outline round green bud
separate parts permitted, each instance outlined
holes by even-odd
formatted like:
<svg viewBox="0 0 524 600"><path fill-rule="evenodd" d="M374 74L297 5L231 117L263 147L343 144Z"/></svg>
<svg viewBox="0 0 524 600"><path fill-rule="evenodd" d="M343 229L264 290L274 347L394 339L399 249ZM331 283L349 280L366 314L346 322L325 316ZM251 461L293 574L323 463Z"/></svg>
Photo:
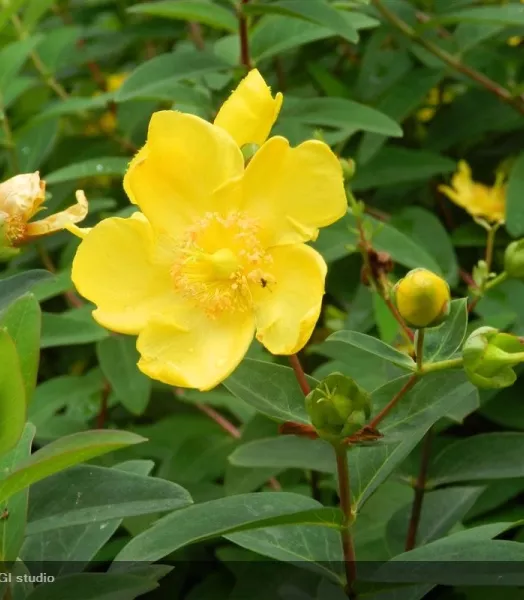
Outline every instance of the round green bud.
<svg viewBox="0 0 524 600"><path fill-rule="evenodd" d="M343 175L345 181L351 181L355 175L356 169L356 164L354 160L341 158L340 157L339 161L342 167Z"/></svg>
<svg viewBox="0 0 524 600"><path fill-rule="evenodd" d="M426 269L419 268L412 270L395 285L394 292L395 302L400 315L410 327L415 328L433 327L442 323L449 314L450 306L450 288L446 281L434 273Z"/></svg>
<svg viewBox="0 0 524 600"><path fill-rule="evenodd" d="M327 377L313 390L306 396L306 407L312 423L320 437L332 443L336 443L360 430L365 425L371 414L371 402L370 395L356 384L354 380L340 373L333 373Z"/></svg>
<svg viewBox="0 0 524 600"><path fill-rule="evenodd" d="M524 279L524 238L513 242L508 245L505 251L504 260L504 268L510 278L511 277L517 279Z"/></svg>

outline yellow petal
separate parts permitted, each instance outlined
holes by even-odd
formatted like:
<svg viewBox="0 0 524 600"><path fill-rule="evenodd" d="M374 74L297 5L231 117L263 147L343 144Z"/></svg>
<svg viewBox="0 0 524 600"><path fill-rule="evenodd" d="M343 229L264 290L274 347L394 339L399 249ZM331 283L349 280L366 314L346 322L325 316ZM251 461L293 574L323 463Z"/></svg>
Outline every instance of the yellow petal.
<svg viewBox="0 0 524 600"><path fill-rule="evenodd" d="M168 231L174 235L201 216L204 212L214 210L212 199L213 192L229 180L242 174L244 161L240 149L226 132L196 116L173 111L161 111L153 114L149 127L147 142L131 162L124 179L124 186L132 202L138 204L155 229Z"/></svg>
<svg viewBox="0 0 524 600"><path fill-rule="evenodd" d="M226 130L233 138L239 146L249 143L261 145L266 141L270 131L278 116L284 98L280 92L273 98L270 89L257 69L252 69L222 106L214 122L218 126Z"/></svg>
<svg viewBox="0 0 524 600"><path fill-rule="evenodd" d="M269 250L274 262L268 269L268 280L264 287L257 284L251 286L252 295L254 299L257 330L257 338L271 353L288 355L298 352L308 341L320 314L327 266L321 255L309 246L302 244L275 247Z"/></svg>
<svg viewBox="0 0 524 600"><path fill-rule="evenodd" d="M204 313L195 311L185 326L178 326L160 321L151 322L138 337L137 347L141 356L138 366L140 370L150 377L170 385L208 390L214 387L230 375L243 358L252 341L254 332L254 316L248 312L226 314L213 319L206 317Z"/></svg>
<svg viewBox="0 0 524 600"><path fill-rule="evenodd" d="M155 238L151 227L145 218L118 218L114 217L103 220L88 233L81 243L74 259L72 269L72 280L79 292L98 307L92 315L102 325L117 332L135 334L145 327L150 318L169 310L174 318L181 309L181 302L174 294L169 265L157 251Z"/></svg>
<svg viewBox="0 0 524 600"><path fill-rule="evenodd" d="M347 202L343 182L343 174L339 160L325 143L314 140L305 142L295 148L291 148L287 140L281 137L273 137L260 148L247 167L244 179L244 210L252 216L259 218L265 234L264 241L269 245L296 243L315 239L318 234L318 228L329 225L343 216L347 210Z"/></svg>
<svg viewBox="0 0 524 600"><path fill-rule="evenodd" d="M61 212L51 215L41 220L34 222L28 224L26 232L28 237L35 236L39 236L63 229L72 224L80 222L87 216L88 210L88 203L84 193L81 189L76 192L77 204L74 205Z"/></svg>
<svg viewBox="0 0 524 600"><path fill-rule="evenodd" d="M45 198L45 182L40 179L39 172L16 175L0 184L0 210L12 217L21 217L23 221L27 221L35 214Z"/></svg>

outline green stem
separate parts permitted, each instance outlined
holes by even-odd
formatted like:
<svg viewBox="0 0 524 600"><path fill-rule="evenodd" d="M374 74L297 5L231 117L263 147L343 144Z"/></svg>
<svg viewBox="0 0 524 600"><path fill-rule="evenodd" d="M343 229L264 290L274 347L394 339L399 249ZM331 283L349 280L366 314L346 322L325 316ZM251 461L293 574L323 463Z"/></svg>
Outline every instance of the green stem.
<svg viewBox="0 0 524 600"><path fill-rule="evenodd" d="M416 345L416 362L418 371L422 371L423 363L424 336L425 332L424 328L418 330L417 334Z"/></svg>
<svg viewBox="0 0 524 600"><path fill-rule="evenodd" d="M508 275L506 271L503 271L498 275L494 278L486 283L483 291L487 291L498 285L502 283L508 279Z"/></svg>
<svg viewBox="0 0 524 600"><path fill-rule="evenodd" d="M337 470L339 490L340 508L343 514L343 521L341 531L341 536L347 584L346 591L348 598L355 600L357 597L354 588L357 577L357 570L355 550L351 531L352 517L349 471L347 455L347 447L333 444L336 456Z"/></svg>
<svg viewBox="0 0 524 600"><path fill-rule="evenodd" d="M449 369L461 367L463 363L463 359L461 356L460 358L452 359L445 360L432 363L428 363L424 364L421 374L422 375L432 372L441 371Z"/></svg>
<svg viewBox="0 0 524 600"><path fill-rule="evenodd" d="M486 265L488 274L490 273L493 261L493 254L494 244L497 228L492 226L488 231L487 238L485 258Z"/></svg>

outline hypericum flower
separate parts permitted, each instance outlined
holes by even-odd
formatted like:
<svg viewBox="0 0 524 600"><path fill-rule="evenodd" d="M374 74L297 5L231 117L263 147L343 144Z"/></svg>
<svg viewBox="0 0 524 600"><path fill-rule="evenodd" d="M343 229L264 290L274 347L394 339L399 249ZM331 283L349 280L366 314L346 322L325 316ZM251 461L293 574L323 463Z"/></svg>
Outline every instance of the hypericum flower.
<svg viewBox="0 0 524 600"><path fill-rule="evenodd" d="M460 161L457 172L453 175L451 182L451 187L444 185L440 185L438 189L459 206L465 209L468 213L474 217L482 218L490 222L503 222L505 218L505 198L506 194L505 175L499 171L496 175L496 180L494 186L490 187L472 180L471 170L468 164L464 161Z"/></svg>
<svg viewBox="0 0 524 600"><path fill-rule="evenodd" d="M258 71L251 71L219 112L214 125L196 116L175 111L159 111L151 117L146 144L132 161L123 181L129 199L141 209L130 218L107 218L85 234L73 263L72 279L81 294L98 306L92 315L99 323L116 332L138 334L139 368L150 377L175 386L210 389L228 376L243 358L255 335L273 354L291 354L304 347L319 316L327 267L321 255L303 243L316 238L319 229L344 216L347 207L340 162L325 143L309 140L294 148L281 136L264 141L278 113L281 97L274 98ZM240 146L249 143L263 144L245 166Z"/></svg>
<svg viewBox="0 0 524 600"><path fill-rule="evenodd" d="M77 204L65 210L34 222L29 221L42 207L45 197L45 181L40 179L39 172L17 175L0 184L0 225L4 247L16 247L30 238L47 234L65 228L70 224L82 221L88 213L87 201L83 192L79 190L76 195Z"/></svg>
<svg viewBox="0 0 524 600"><path fill-rule="evenodd" d="M449 286L445 280L427 269L419 268L412 270L396 284L394 291L396 303L399 313L409 326L417 328L432 327L440 324L449 312L450 302L450 291Z"/></svg>

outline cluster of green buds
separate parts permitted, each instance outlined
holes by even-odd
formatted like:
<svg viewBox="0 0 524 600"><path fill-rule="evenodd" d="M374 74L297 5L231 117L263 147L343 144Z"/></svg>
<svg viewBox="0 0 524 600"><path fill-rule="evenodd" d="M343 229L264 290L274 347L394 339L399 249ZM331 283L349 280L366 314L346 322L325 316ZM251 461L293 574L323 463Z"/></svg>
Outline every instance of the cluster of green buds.
<svg viewBox="0 0 524 600"><path fill-rule="evenodd" d="M306 396L306 407L314 427L320 437L332 443L339 443L345 438L354 434L364 427L371 414L371 402L370 395L356 384L354 380L340 373L333 373L327 377L313 390Z"/></svg>
<svg viewBox="0 0 524 600"><path fill-rule="evenodd" d="M396 284L393 292L396 305L401 316L410 327L417 329L437 326L448 316L450 308L450 288L446 281L434 273L424 268L418 268L412 270Z"/></svg>
<svg viewBox="0 0 524 600"><path fill-rule="evenodd" d="M514 366L524 361L524 343L516 336L506 333L502 333L491 327L481 327L473 332L468 338L463 347L463 365L468 378L476 387L484 389L497 389L511 386L515 381L517 377L513 369Z"/></svg>

